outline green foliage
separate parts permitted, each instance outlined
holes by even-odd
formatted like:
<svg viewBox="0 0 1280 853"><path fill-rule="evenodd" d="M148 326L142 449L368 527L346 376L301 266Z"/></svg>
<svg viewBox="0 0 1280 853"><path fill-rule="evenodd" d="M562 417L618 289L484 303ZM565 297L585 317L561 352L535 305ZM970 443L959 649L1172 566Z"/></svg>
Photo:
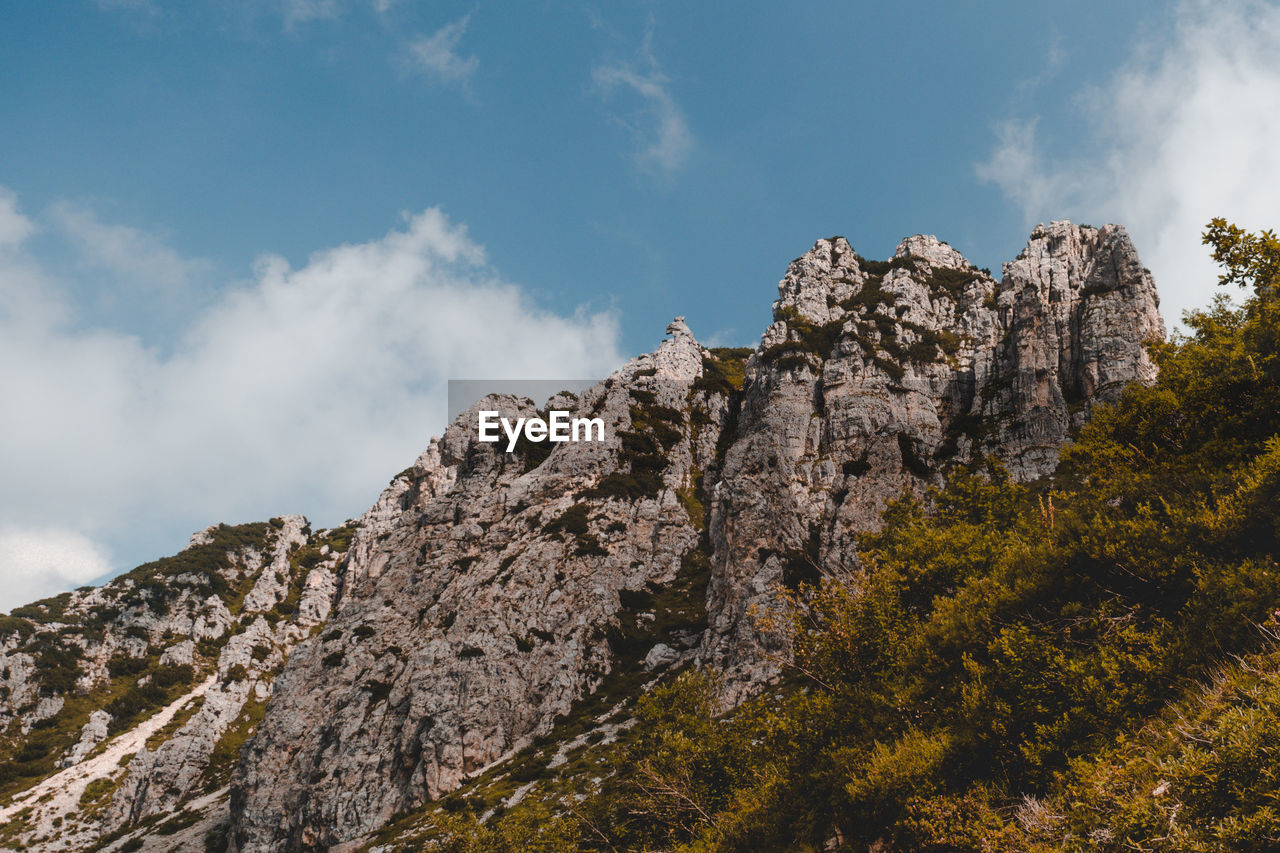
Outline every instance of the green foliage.
<svg viewBox="0 0 1280 853"><path fill-rule="evenodd" d="M631 429L618 431L621 442L620 460L629 470L616 471L606 475L594 486L582 492L585 498L608 498L631 500L656 497L663 487L662 472L666 469L669 452L684 438L684 415L678 410L657 404L655 395L642 389L631 389L631 395L639 404L630 406Z"/></svg>
<svg viewBox="0 0 1280 853"><path fill-rule="evenodd" d="M189 811L183 810L172 818L158 825L154 832L160 836L167 836L172 835L183 829L193 825L201 820L201 813L197 811Z"/></svg>
<svg viewBox="0 0 1280 853"><path fill-rule="evenodd" d="M949 297L952 301L958 302L965 288L973 282L980 280L981 275L976 268L959 269L940 267L933 270L925 284L932 291L942 293Z"/></svg>
<svg viewBox="0 0 1280 853"><path fill-rule="evenodd" d="M150 666L154 664L154 660L145 657L134 657L123 653L115 655L108 660L107 668L109 675L113 678L136 675L142 673Z"/></svg>
<svg viewBox="0 0 1280 853"><path fill-rule="evenodd" d="M269 524L261 522L233 526L221 524L211 530L211 542L190 547L175 555L141 565L124 575L140 582L155 578L189 573L208 577L214 574L219 574L229 568L227 553L251 548L261 550L266 548Z"/></svg>
<svg viewBox="0 0 1280 853"><path fill-rule="evenodd" d="M64 592L56 596L38 601L31 604L14 608L11 612L11 616L27 619L37 622L57 622L63 617L67 605L70 601L71 592Z"/></svg>
<svg viewBox="0 0 1280 853"><path fill-rule="evenodd" d="M819 326L803 316L792 306L785 306L777 311L777 319L787 322L787 340L765 350L760 357L766 362L778 361L783 370L791 364L782 364L779 360L785 357L797 364L807 363L806 354L825 360L831 356L837 343L841 338L844 321L840 319Z"/></svg>
<svg viewBox="0 0 1280 853"><path fill-rule="evenodd" d="M710 355L702 357L703 374L693 381L692 390L728 396L742 389L745 382L745 365L747 360L755 351L751 348L716 348L709 351Z"/></svg>
<svg viewBox="0 0 1280 853"><path fill-rule="evenodd" d="M83 650L78 646L66 641L63 637L51 632L38 634L22 650L33 656L35 669L40 675L40 691L42 695L66 694L73 690L80 672L79 662L84 656Z"/></svg>
<svg viewBox="0 0 1280 853"><path fill-rule="evenodd" d="M1060 817L1034 834L1042 849L1056 849L1066 838L1097 836L1103 829L1109 837L1107 849L1119 850L1139 848L1170 851L1272 850L1280 828L1280 655L1273 650L1225 665L1205 686L1192 689L1184 699L1164 710L1131 738L1123 738L1090 760L1073 762L1051 811Z"/></svg>
<svg viewBox="0 0 1280 853"><path fill-rule="evenodd" d="M915 271L918 259L914 256L907 255L903 256L896 256L885 261L870 260L858 256L859 266L867 276L882 278L894 269L906 269L910 271Z"/></svg>
<svg viewBox="0 0 1280 853"><path fill-rule="evenodd" d="M78 800L82 807L88 806L105 798L115 791L118 786L118 782L108 777L92 779L86 786Z"/></svg>
<svg viewBox="0 0 1280 853"><path fill-rule="evenodd" d="M235 764L239 759L242 748L263 718L266 705L265 700L258 699L255 692L251 690L246 701L237 717L224 732L210 754L209 764L204 775L205 791L212 791L226 783Z"/></svg>
<svg viewBox="0 0 1280 853"><path fill-rule="evenodd" d="M589 508L586 504L576 503L559 516L544 525L544 531L554 534L560 534L562 538L572 538L576 545L573 553L580 556L597 556L607 554L597 537L589 532Z"/></svg>
<svg viewBox="0 0 1280 853"><path fill-rule="evenodd" d="M17 634L20 639L24 639L32 634L35 630L31 620L13 615L0 615L0 637L5 637L12 634Z"/></svg>
<svg viewBox="0 0 1280 853"><path fill-rule="evenodd" d="M1273 230L1265 230L1258 234L1249 233L1221 218L1213 218L1203 235L1203 243L1213 246L1213 259L1226 268L1218 280L1223 285L1236 284L1242 287L1251 286L1259 296L1274 295L1274 291L1280 284L1280 241Z"/></svg>
<svg viewBox="0 0 1280 853"><path fill-rule="evenodd" d="M585 534L589 528L589 513L590 509L586 504L578 503L570 507L558 516L544 525L544 531L548 533L564 533L574 536Z"/></svg>
<svg viewBox="0 0 1280 853"><path fill-rule="evenodd" d="M112 735L126 730L145 715L163 706L168 698L166 691L157 684L149 683L145 685L133 685L122 695L108 703L103 709L113 716L107 728Z"/></svg>
<svg viewBox="0 0 1280 853"><path fill-rule="evenodd" d="M386 701L394 685L389 682L384 682L372 680L365 683L362 688L369 693L371 705Z"/></svg>

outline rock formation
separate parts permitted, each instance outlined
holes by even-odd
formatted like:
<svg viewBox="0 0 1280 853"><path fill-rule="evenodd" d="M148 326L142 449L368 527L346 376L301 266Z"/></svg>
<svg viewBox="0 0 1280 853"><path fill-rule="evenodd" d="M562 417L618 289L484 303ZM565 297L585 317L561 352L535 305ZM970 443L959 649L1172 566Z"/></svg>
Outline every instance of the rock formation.
<svg viewBox="0 0 1280 853"><path fill-rule="evenodd" d="M707 381L717 362L677 319L666 342L572 402L576 413L605 417L610 443L561 445L544 461L475 442L476 406L453 424L410 473L395 481L362 522L327 632L296 650L232 782L233 850L321 849L360 837L402 810L440 796L545 732L619 662L608 641L610 631L636 617L625 606L629 594L670 585L701 553L710 563L705 632L665 636L643 657L650 667L695 658L724 672L728 704L768 682L786 651L785 638L760 627L788 584L855 568L854 535L875 525L888 500L938 481L946 467L989 453L1022 480L1050 472L1070 429L1129 382L1154 376L1142 341L1163 335L1155 289L1122 227L1040 227L999 283L932 236L906 239L889 262L865 262L842 237L820 241L787 269L771 326L747 363L741 392ZM529 401L491 398L482 407L530 415Z"/></svg>
<svg viewBox="0 0 1280 853"><path fill-rule="evenodd" d="M492 444L476 440L478 411L493 408L510 418L537 414L534 400L494 395L470 408L347 529L312 534L300 517L277 519L232 548L222 527L193 536L191 552L222 554L213 568L167 564L29 608L0 624L0 720L14 756L52 719L67 727L50 770L70 773L109 754L121 724L82 700L156 673L182 672L190 692L130 731L147 745L123 765L76 776L81 791L100 775L115 788L103 805L85 807L72 842L52 842L53 813L29 816L13 838L71 850L95 833L166 849L173 839L207 837L236 851L354 849L399 813L439 798L521 750L570 715L625 706L649 682L687 663L717 669L726 708L767 686L788 654L787 636L770 624L788 590L826 575L857 575L857 535L876 527L887 504L907 491L921 496L953 467L995 460L1021 481L1049 474L1071 432L1130 383L1155 377L1143 342L1164 336L1155 288L1122 227L1040 226L998 281L931 236L908 237L888 261L866 261L842 237L820 240L785 271L770 325L753 351L706 350L677 318L663 343L580 395L560 394L546 405L606 422L605 442ZM5 812L37 800L32 787Z"/></svg>

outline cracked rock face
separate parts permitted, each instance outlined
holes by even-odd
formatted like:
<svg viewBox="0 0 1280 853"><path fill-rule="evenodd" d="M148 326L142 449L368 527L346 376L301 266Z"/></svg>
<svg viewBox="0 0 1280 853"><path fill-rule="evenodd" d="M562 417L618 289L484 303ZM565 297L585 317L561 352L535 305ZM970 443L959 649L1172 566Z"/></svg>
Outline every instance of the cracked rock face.
<svg viewBox="0 0 1280 853"><path fill-rule="evenodd" d="M621 666L610 638L634 616L626 603L639 594L669 588L693 565L705 565L705 625L647 637L634 665L656 670L689 660L721 671L726 706L762 689L788 654L787 637L768 625L789 585L857 571L856 536L876 526L888 501L940 482L947 468L991 455L1022 481L1053 471L1062 445L1098 404L1115 399L1126 384L1155 376L1142 342L1164 335L1154 285L1122 227L1088 228L1059 222L1037 228L1024 252L996 279L932 236L908 237L889 261L867 262L842 238L822 240L790 265L779 287L773 322L748 361L741 389L718 386L709 377L719 357L701 348L680 319L668 327L669 340L579 397L556 397L550 406L606 421L606 442L517 449L476 441L477 411L496 408L506 417L535 415L533 401L493 396L473 406L396 479L359 524L328 620L320 632L298 644L278 678L266 714L232 777L231 848L238 851L339 849L359 841L400 811L446 793L529 743Z"/></svg>
<svg viewBox="0 0 1280 853"><path fill-rule="evenodd" d="M984 454L999 460L1016 480L1030 480L1051 472L1071 429L1082 424L1096 404L1115 400L1129 382L1154 380L1155 369L1142 344L1165 335L1154 284L1122 226L1097 229L1056 222L1036 229L1021 256L1005 265L1000 283L931 236L904 239L889 264L864 263L842 238L821 241L789 267L774 308L775 320L752 364L737 434L712 497L711 526L714 571L707 599L711 625L702 647L705 659L725 673L726 700L730 705L773 676L787 651L786 636L764 628L781 603L776 590L817 574L847 574L857 568L854 537L876 525L887 503L907 491L921 494L948 466Z"/></svg>
<svg viewBox="0 0 1280 853"><path fill-rule="evenodd" d="M541 463L477 439L477 411L494 408L510 419L537 414L531 402L507 396L488 397L463 414L409 471L393 482L360 524L337 603L324 632L297 648L275 686L275 697L232 782L235 850L322 849L383 825L396 812L448 792L472 775L523 747L599 683L612 667L608 631L616 623L622 595L672 581L700 536L677 490L690 488L694 470L705 467L719 433L709 414L697 430L688 414L690 386L702 369L703 352L680 319L656 352L639 358L580 397L553 397L551 407L605 420L607 441L561 444ZM664 416L664 467L651 495L598 490L606 480L624 485L632 464L622 436L642 434L642 419Z"/></svg>

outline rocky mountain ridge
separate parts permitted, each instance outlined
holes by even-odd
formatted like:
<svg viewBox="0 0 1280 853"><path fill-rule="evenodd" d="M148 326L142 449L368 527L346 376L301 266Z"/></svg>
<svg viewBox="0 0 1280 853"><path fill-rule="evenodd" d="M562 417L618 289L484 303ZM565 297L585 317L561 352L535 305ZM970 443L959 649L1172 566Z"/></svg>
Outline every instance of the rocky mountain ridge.
<svg viewBox="0 0 1280 853"><path fill-rule="evenodd" d="M633 360L598 386L547 404L606 421L606 443L522 445L512 455L476 439L476 411L493 407L510 417L535 413L533 402L507 396L482 400L450 426L349 530L349 549L331 547L308 566L295 613L281 624L254 618L221 650L216 676L243 669L190 719L191 737L174 736L134 758L102 817L102 832L128 828L191 800L216 737L254 700L261 720L236 760L228 795L197 817L213 848L241 851L355 849L395 817L437 799L545 740L566 718L590 708L605 742L626 724L626 701L663 672L693 663L721 673L721 703L728 708L775 679L788 653L787 636L769 626L787 591L826 575L857 575L857 535L876 526L886 504L906 490L921 494L951 467L993 458L1023 481L1050 473L1070 432L1129 383L1155 377L1143 342L1164 336L1154 285L1122 227L1040 226L998 282L935 237L908 237L887 262L867 261L842 238L823 239L789 266L774 306L774 321L753 351L706 350L678 318L657 350ZM275 606L297 590L301 556L328 548L287 518L239 612ZM23 720L54 716L22 687ZM6 644L9 666L30 667L30 655ZM84 738L95 739L102 720L86 719Z"/></svg>

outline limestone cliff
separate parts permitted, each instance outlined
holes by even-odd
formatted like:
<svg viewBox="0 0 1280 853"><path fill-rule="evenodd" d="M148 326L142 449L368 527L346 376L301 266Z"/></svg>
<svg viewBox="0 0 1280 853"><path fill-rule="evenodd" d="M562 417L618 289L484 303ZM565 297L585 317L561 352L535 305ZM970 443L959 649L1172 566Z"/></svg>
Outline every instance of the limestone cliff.
<svg viewBox="0 0 1280 853"><path fill-rule="evenodd" d="M919 492L951 464L986 454L1002 462L1016 479L1030 480L1052 471L1072 427L1080 426L1096 404L1115 399L1128 382L1153 380L1156 371L1142 344L1165 335L1154 285L1124 229L1115 225L1097 229L1058 222L1036 228L1024 253L1004 267L1001 283L931 236L904 239L889 263L869 263L855 255L843 237L820 241L787 269L774 310L775 321L748 366L748 383L735 438L711 497L712 578L708 603L711 625L702 647L704 659L727 673L731 701L774 673L786 639L758 629L759 618L777 604L776 589L822 573L848 572L855 568L854 537L877 524L886 503L908 489Z"/></svg>

